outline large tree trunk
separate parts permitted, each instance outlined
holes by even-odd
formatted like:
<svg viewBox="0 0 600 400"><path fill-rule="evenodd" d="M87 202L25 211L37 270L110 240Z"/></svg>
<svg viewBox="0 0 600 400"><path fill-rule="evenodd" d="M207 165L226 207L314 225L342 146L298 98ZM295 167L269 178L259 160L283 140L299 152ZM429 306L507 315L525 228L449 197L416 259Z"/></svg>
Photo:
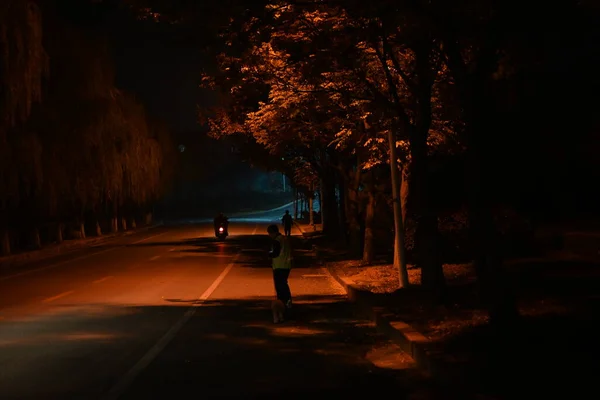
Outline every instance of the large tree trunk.
<svg viewBox="0 0 600 400"><path fill-rule="evenodd" d="M298 190L295 186L294 191L294 219L297 220L298 218L298 207L299 195Z"/></svg>
<svg viewBox="0 0 600 400"><path fill-rule="evenodd" d="M474 266L478 281L481 299L488 310L491 323L495 326L505 328L512 326L519 318L515 293L513 291L503 264L501 237L493 221L491 193L491 183L485 174L486 167L483 161L485 154L485 146L479 142L479 136L485 135L484 121L490 121L483 116L487 115L484 110L480 110L471 121L469 137L469 148L467 153L468 195L470 238L472 249Z"/></svg>
<svg viewBox="0 0 600 400"><path fill-rule="evenodd" d="M343 243L347 244L348 242L347 219L346 208L346 193L347 189L346 188L347 184L342 177L339 181L339 205L338 209L339 215L339 226L340 238Z"/></svg>
<svg viewBox="0 0 600 400"><path fill-rule="evenodd" d="M495 150L492 142L488 141L487 126L494 118L491 111L492 102L488 93L489 72L480 70L468 75L460 62L460 55L455 52L452 65L458 72L456 76L464 112L465 128L467 140L467 165L469 224L474 266L478 281L481 299L488 309L491 325L507 330L520 319L515 294L509 282L503 263L500 235L493 221L492 208L492 182L487 175L486 154ZM479 58L481 65L495 65L493 49Z"/></svg>
<svg viewBox="0 0 600 400"><path fill-rule="evenodd" d="M399 270L399 287L402 288L408 287L409 283L406 262L404 238L404 230L402 216L402 211L400 199L400 178L396 146L396 135L393 130L389 130L388 135L388 143L390 150L390 162L392 186L392 194L394 221L394 259L393 266Z"/></svg>
<svg viewBox="0 0 600 400"><path fill-rule="evenodd" d="M118 222L117 218L113 216L113 217L110 218L110 225L111 233L117 233L118 231Z"/></svg>
<svg viewBox="0 0 600 400"><path fill-rule="evenodd" d="M309 193L308 201L309 215L309 223L312 227L314 224L314 209L313 194L311 193Z"/></svg>
<svg viewBox="0 0 600 400"><path fill-rule="evenodd" d="M404 237L404 222L402 218L403 212L402 212L400 196L401 184L401 180L399 171L397 151L397 135L395 129L388 129L388 146L390 150L390 158L389 160L391 172L392 194L393 213L394 223L394 260L393 265L399 270L399 287L404 288L409 286L408 273L407 273ZM384 42L384 49L382 53L377 45L376 51L383 71L386 77L389 93L393 99L399 118L403 119L406 115L397 89L397 85L390 70L389 60L386 47Z"/></svg>
<svg viewBox="0 0 600 400"><path fill-rule="evenodd" d="M85 227L85 223L83 222L83 218L80 218L77 222L77 229L78 235L80 239L85 239L86 237Z"/></svg>
<svg viewBox="0 0 600 400"><path fill-rule="evenodd" d="M112 207L112 216L110 220L111 232L112 233L117 233L119 229L118 222L118 207L116 203L113 203L111 209Z"/></svg>
<svg viewBox="0 0 600 400"><path fill-rule="evenodd" d="M408 169L409 171L408 165L402 166L401 175L401 195L400 193L401 200L402 216L402 220L405 224L407 220L407 212L409 205L410 188L409 183L410 182L409 178Z"/></svg>
<svg viewBox="0 0 600 400"><path fill-rule="evenodd" d="M31 233L32 244L35 250L36 249L41 249L42 247L39 229L38 227L33 227Z"/></svg>
<svg viewBox="0 0 600 400"><path fill-rule="evenodd" d="M368 200L366 209L364 237L363 260L366 263L372 263L374 259L374 226L375 214L377 203L376 195L372 190L368 190Z"/></svg>
<svg viewBox="0 0 600 400"><path fill-rule="evenodd" d="M62 222L58 222L56 225L56 230L55 234L56 242L60 244L61 243L62 243L64 239L63 234L64 229L64 225Z"/></svg>
<svg viewBox="0 0 600 400"><path fill-rule="evenodd" d="M322 199L321 207L322 229L323 233L327 235L336 236L339 232L338 206L336 197L335 176L331 168L325 167L321 180L322 196L321 201Z"/></svg>
<svg viewBox="0 0 600 400"><path fill-rule="evenodd" d="M0 234L1 254L4 256L7 256L11 254L11 250L10 233L8 229L1 229Z"/></svg>
<svg viewBox="0 0 600 400"><path fill-rule="evenodd" d="M321 221L321 225L323 222L323 188L322 184L319 184L318 197L319 195L319 206Z"/></svg>
<svg viewBox="0 0 600 400"><path fill-rule="evenodd" d="M422 285L433 295L432 299L438 302L444 302L446 298L446 288L440 251L440 235L438 225L438 214L431 195L430 182L428 146L427 142L431 125L432 113L431 101L434 78L433 67L430 62L430 55L431 49L428 44L417 49L416 66L419 78L417 87L418 107L415 120L415 126L410 129L411 175L410 181L412 197L412 206L414 210L416 227L415 238L415 244L417 252L417 258L422 273Z"/></svg>
<svg viewBox="0 0 600 400"><path fill-rule="evenodd" d="M361 240L361 221L359 220L360 206L360 198L358 190L361 174L358 169L348 176L345 193L346 199L345 204L346 210L348 237L348 247L353 255L362 257L363 248Z"/></svg>
<svg viewBox="0 0 600 400"><path fill-rule="evenodd" d="M440 237L437 212L432 201L429 186L429 180L427 146L427 136L423 131L414 135L411 141L411 165L410 182L412 198L411 204L413 208L416 226L415 243L418 265L421 270L423 287L431 293L435 301L442 302L446 299L446 288L440 251Z"/></svg>

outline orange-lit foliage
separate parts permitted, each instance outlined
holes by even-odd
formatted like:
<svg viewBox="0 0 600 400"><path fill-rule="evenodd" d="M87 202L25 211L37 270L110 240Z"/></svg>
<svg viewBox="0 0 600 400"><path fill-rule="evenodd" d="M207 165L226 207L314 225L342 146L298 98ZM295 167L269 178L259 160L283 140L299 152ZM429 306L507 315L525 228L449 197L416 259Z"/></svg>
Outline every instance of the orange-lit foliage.
<svg viewBox="0 0 600 400"><path fill-rule="evenodd" d="M364 166L368 168L385 160L386 134L389 129L394 129L395 107L378 54L382 51L381 44L372 38L365 26L368 21L348 14L343 8L324 5L294 5L290 2L276 2L270 7L274 21L268 28L269 35L255 35L251 48L239 56L222 55L220 60L226 83L222 79L217 86L213 78L205 79L213 87L227 88L228 105L209 118L214 135L245 132L274 153L280 153L287 147L335 146L339 150L347 149L354 153L359 146L372 156L366 158ZM387 66L392 75L396 90L401 96L401 104L410 118L414 118L414 96L406 82L414 66L414 54L410 48L400 43L391 47L399 63L395 65L388 59ZM449 80L443 64L439 71L433 99L434 115L430 139L431 145L442 145L454 130L454 125L445 120L437 94ZM404 158L408 157L404 147L400 146ZM368 119L369 130L365 131L364 122ZM387 42L396 43L392 34ZM260 86L262 93L256 94Z"/></svg>

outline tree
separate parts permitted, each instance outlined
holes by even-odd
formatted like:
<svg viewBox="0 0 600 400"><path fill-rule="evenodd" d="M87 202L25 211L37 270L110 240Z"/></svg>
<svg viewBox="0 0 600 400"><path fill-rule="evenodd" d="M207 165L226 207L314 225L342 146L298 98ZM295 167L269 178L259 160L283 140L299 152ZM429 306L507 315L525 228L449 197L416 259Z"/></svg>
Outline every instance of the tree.
<svg viewBox="0 0 600 400"><path fill-rule="evenodd" d="M19 134L17 126L28 119L33 105L41 99L41 88L42 80L47 71L47 56L42 44L42 32L41 11L35 2L24 0L10 0L0 3L0 24L3 28L0 37L0 59L3 65L0 69L0 146L0 222L1 254L10 254L10 238L6 224L9 220L10 210L19 204L19 179L13 166L23 164L15 156L26 154L28 145L37 146L35 138L29 135L25 136ZM23 178L30 182L39 181L39 168L33 168L28 171L34 175L24 176L25 170L20 173Z"/></svg>
<svg viewBox="0 0 600 400"><path fill-rule="evenodd" d="M304 148L318 136L325 146L335 138L323 136L323 132L343 133L339 137L359 129L367 121L367 129L376 138L383 128L387 136L392 176L392 195L395 200L395 265L399 267L402 287L408 283L403 252L402 211L400 207L400 184L396 150L396 132L401 130L409 141L415 172L415 194L420 195L423 204L420 221L421 242L435 245L422 248L425 283L435 290L443 281L440 261L432 257L437 239L437 219L426 205L427 190L426 181L428 139L432 122L431 97L438 67L435 61L431 62L432 51L429 37L419 45L423 54L417 58L414 51L399 39L396 31L388 32L381 14L364 14L353 15L345 9L316 3L300 6L280 2L269 7L274 13L266 33L254 37L253 47L240 57L221 57L228 62L224 70L237 77L248 75L242 82L259 88L261 82L269 82L269 101L257 100L258 111L249 111L250 131L259 132L265 144L274 148L281 145L279 138L285 143L290 141L290 135L295 135L294 146ZM326 130L319 123L323 120L329 121ZM420 108L414 108L414 99L419 99ZM365 120L369 115L378 115L377 119ZM245 122L236 121L239 129ZM408 71L413 73L412 79L408 78ZM351 117L347 123L339 121ZM421 75L417 79L416 67ZM249 97L241 95L245 102ZM245 93L234 87L238 93ZM418 35L414 32L410 39Z"/></svg>
<svg viewBox="0 0 600 400"><path fill-rule="evenodd" d="M518 316L515 297L508 283L503 266L502 236L494 219L494 208L509 191L515 189L514 184L506 180L500 185L497 178L507 177L506 160L508 155L526 154L526 164L518 167L526 170L533 164L531 151L540 152L540 142L547 141L547 132L532 141L530 132L496 122L507 118L513 106L506 103L503 93L511 85L507 84L519 69L531 69L537 76L541 72L546 43L551 43L548 33L557 38L557 26L554 21L561 20L561 25L572 29L574 20L582 21L578 8L583 6L570 1L558 2L543 6L545 15L555 16L539 19L541 4L491 1L478 2L466 0L450 7L441 3L411 2L410 6L415 18L430 27L432 34L440 44L440 50L456 88L456 99L461 108L461 119L464 124L463 140L466 150L469 223L474 262L483 301L488 306L491 320L496 325L505 327L515 322ZM514 142L506 138L510 131L518 132ZM545 61L553 63L562 56L554 56ZM507 143L503 151L499 150L499 143ZM522 152L526 146L530 152ZM503 158L493 157L501 153ZM496 187L502 187L500 194ZM521 120L511 122L521 124ZM519 146L513 145L518 140Z"/></svg>
<svg viewBox="0 0 600 400"><path fill-rule="evenodd" d="M436 292L443 293L444 281L437 246L438 239L437 216L429 198L429 191L427 187L428 150L433 119L432 102L433 86L445 79L439 58L434 51L433 38L412 27L405 27L391 17L399 14L388 2L378 2L374 8L332 7L314 4L305 7L289 6L287 17L279 15L286 22L282 30L272 35L275 42L287 41L290 48L304 46L311 50L297 51L302 54L304 63L296 61L296 70L309 71L314 75L307 78L339 98L370 99L372 109L379 110L388 124L387 137L390 158L396 239L395 244L395 265L399 267L401 286L408 284L403 255L403 242L402 212L400 201L400 172L396 164L397 131L408 140L411 161L413 194L419 199L414 202L418 207L416 211L421 247L420 257L425 286ZM335 84L344 80L351 83L343 87ZM369 126L382 124L380 118L377 124L371 119ZM326 58L329 69L322 68ZM319 80L314 78L316 68ZM349 42L349 38L353 38L355 42Z"/></svg>
<svg viewBox="0 0 600 400"><path fill-rule="evenodd" d="M132 96L117 89L114 84L114 71L105 38L80 25L87 25L88 20L83 21L91 3L78 2L71 5L85 8L84 13L74 13L65 2L43 2L44 42L42 38L40 9L35 2L11 1L2 4L0 11L5 34L0 36L3 67L0 79L5 97L1 99L0 152L6 152L0 159L0 217L4 255L10 252L10 230L32 232L30 244L41 247L39 230L49 224L56 226L55 240L62 241L64 223L73 223L76 230L68 232L76 237L86 236L86 224L100 235L105 213L110 210L114 230L118 211L123 230L134 224L135 217L157 199L168 178L169 168L165 168L165 162L172 158L172 146L164 128L151 128L143 108Z"/></svg>

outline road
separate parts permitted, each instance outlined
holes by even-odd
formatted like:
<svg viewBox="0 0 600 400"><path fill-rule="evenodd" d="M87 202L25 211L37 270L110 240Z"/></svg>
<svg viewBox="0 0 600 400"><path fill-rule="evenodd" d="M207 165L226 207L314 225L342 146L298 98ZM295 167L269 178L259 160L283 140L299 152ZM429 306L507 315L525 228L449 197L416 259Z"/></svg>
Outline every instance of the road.
<svg viewBox="0 0 600 400"><path fill-rule="evenodd" d="M231 236L224 242L215 242L209 224L168 226L108 241L99 246L6 272L0 276L0 399L85 399L222 398L303 398L314 395L351 395L395 392L398 397L431 398L430 384L413 369L412 361L396 347L377 334L371 324L355 316L351 305L345 302L342 289L323 269L313 264L310 255L303 250L301 237L295 232L297 266L290 281L295 300L293 319L277 326L271 322L270 302L273 297L271 274L264 251L268 246L265 216L253 222L250 217L230 224Z"/></svg>

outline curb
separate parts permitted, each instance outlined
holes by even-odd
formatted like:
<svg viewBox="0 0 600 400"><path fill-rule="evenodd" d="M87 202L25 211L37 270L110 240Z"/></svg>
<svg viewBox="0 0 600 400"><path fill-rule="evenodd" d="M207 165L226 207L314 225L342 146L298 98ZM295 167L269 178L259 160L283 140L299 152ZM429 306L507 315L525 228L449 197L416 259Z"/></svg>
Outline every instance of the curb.
<svg viewBox="0 0 600 400"><path fill-rule="evenodd" d="M377 331L391 340L413 359L418 369L445 387L456 389L461 386L461 380L460 371L451 369L441 360L434 356L440 352L435 350L434 342L407 323L399 320L394 320L392 315L385 307L373 306L370 301L374 295L367 291L359 289L347 281L323 260L317 246L313 246L317 261L344 290L349 301L354 304L359 312L374 322ZM296 224L305 238L305 232Z"/></svg>
<svg viewBox="0 0 600 400"><path fill-rule="evenodd" d="M301 233L304 238L310 238L309 233L312 231L308 231L302 228L302 226L295 220L294 219L293 223L296 227ZM316 226L319 224L314 224L313 226L312 224L313 230L312 232L320 232L316 230Z"/></svg>
<svg viewBox="0 0 600 400"><path fill-rule="evenodd" d="M306 238L306 231L302 228L300 224L298 224L296 220L293 220L293 223L300 232L303 237Z"/></svg>
<svg viewBox="0 0 600 400"><path fill-rule="evenodd" d="M327 266L328 273L345 289L348 299L357 306L359 310L375 323L377 330L387 337L413 358L418 368L441 383L453 386L456 386L456 380L453 376L441 363L436 361L431 357L432 351L431 347L432 341L408 324L402 321L395 321L391 320L389 312L383 307L376 307L369 304L369 300L370 292L358 289L354 286L346 281L332 268Z"/></svg>
<svg viewBox="0 0 600 400"><path fill-rule="evenodd" d="M305 232L304 231L298 223L294 220L293 219L293 223L300 232L303 235L301 236L305 236Z"/></svg>
<svg viewBox="0 0 600 400"><path fill-rule="evenodd" d="M111 233L98 237L93 237L73 242L65 241L63 246L59 245L53 248L44 248L37 250L30 251L4 257L0 257L0 268L11 268L31 262L47 260L85 248L89 247L93 247L105 241L120 237L128 236L139 233L145 232L164 225L163 221L152 225L134 229L123 232Z"/></svg>

